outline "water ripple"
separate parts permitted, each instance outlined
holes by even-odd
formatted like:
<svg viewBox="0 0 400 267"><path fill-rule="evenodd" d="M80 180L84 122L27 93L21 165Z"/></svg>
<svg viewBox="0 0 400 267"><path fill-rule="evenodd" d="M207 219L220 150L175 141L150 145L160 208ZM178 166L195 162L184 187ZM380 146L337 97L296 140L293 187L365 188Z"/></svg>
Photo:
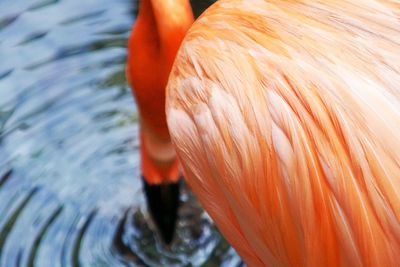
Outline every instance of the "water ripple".
<svg viewBox="0 0 400 267"><path fill-rule="evenodd" d="M139 163L138 118L135 104L125 79L126 44L137 8L137 3L131 0L30 0L5 0L0 2L0 112L0 266L54 267L119 266L242 266L240 259L220 235L212 222L187 189L183 195L176 239L169 248L161 244L146 209L140 177ZM192 1L197 15L211 1Z"/></svg>

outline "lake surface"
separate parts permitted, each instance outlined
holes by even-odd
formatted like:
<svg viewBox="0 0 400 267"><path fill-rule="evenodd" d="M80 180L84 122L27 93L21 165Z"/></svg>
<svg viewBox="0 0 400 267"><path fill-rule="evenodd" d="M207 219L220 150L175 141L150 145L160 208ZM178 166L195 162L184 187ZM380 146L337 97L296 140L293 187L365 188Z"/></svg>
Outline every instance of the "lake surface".
<svg viewBox="0 0 400 267"><path fill-rule="evenodd" d="M128 0L0 0L0 263L1 267L122 266L242 266L241 260L223 238L188 190L183 194L176 240L171 247L165 247L159 242L146 209L140 177L139 164L137 110L124 76L127 39L137 11L137 2ZM196 1L194 13L199 14L211 1Z"/></svg>

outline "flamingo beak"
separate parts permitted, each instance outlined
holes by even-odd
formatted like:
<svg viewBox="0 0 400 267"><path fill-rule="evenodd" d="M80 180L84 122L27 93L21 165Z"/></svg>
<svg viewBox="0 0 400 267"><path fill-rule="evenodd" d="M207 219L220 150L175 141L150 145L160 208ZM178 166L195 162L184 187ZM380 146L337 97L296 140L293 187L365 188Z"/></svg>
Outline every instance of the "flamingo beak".
<svg viewBox="0 0 400 267"><path fill-rule="evenodd" d="M147 183L145 178L142 177L147 204L149 210L152 218L156 225L158 229L162 239L167 245L171 243L173 239L175 231L175 227L178 216L178 211L180 204L180 184L179 180L176 182L172 182L157 184L151 184Z"/></svg>

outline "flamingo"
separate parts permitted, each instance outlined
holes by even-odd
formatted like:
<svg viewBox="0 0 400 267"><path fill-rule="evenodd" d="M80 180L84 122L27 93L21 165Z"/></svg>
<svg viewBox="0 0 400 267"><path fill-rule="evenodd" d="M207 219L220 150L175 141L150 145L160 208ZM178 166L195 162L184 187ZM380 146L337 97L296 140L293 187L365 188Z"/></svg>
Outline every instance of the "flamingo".
<svg viewBox="0 0 400 267"><path fill-rule="evenodd" d="M205 11L189 30L178 52L167 86L166 112L171 138L182 166L185 179L223 234L249 266L306 266L310 267L331 266L399 266L400 258L400 7L399 1L381 0L346 0L338 1L318 0L220 0Z"/></svg>
<svg viewBox="0 0 400 267"><path fill-rule="evenodd" d="M165 110L165 88L176 53L187 30L193 22L193 16L189 0L141 0L137 19L128 42L128 53L126 75L135 97L139 112L140 128L140 139L141 169L147 203L151 214L160 232L162 238L167 244L172 241L179 203L179 180L180 174L176 155L171 143L166 121Z"/></svg>

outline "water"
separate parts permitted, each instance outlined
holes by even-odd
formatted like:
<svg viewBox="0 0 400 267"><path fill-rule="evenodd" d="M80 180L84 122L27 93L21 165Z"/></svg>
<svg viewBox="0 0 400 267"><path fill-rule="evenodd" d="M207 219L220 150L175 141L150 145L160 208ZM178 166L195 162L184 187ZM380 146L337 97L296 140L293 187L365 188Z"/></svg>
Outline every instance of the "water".
<svg viewBox="0 0 400 267"><path fill-rule="evenodd" d="M184 202L175 242L169 249L160 244L148 216L141 187L139 165L137 111L124 77L126 51L125 46L136 12L137 3L130 0L0 0L0 267L23 266L32 267L95 266L241 266L240 259L220 235L214 225L188 191L182 196ZM198 0L194 13L198 14L210 3Z"/></svg>

